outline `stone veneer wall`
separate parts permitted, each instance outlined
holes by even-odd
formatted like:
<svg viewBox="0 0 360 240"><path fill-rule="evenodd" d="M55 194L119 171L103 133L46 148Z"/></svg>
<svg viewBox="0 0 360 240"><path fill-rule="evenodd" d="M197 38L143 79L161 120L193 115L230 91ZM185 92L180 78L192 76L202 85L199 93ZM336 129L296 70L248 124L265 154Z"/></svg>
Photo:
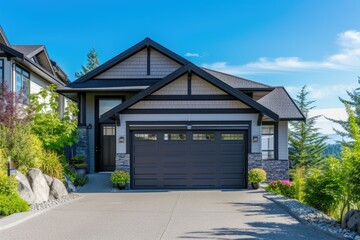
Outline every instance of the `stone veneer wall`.
<svg viewBox="0 0 360 240"><path fill-rule="evenodd" d="M276 180L289 180L289 161L287 160L263 160L263 168L266 172L267 174L267 178L266 182L270 182Z"/></svg>
<svg viewBox="0 0 360 240"><path fill-rule="evenodd" d="M250 153L248 156L248 171L254 168L262 168L266 171L267 175L267 179L266 182L270 182L276 180L288 180L289 178L289 161L287 160L263 160L262 158L262 154L260 153Z"/></svg>
<svg viewBox="0 0 360 240"><path fill-rule="evenodd" d="M126 172L130 172L130 154L121 153L117 153L116 156L116 169L122 170Z"/></svg>
<svg viewBox="0 0 360 240"><path fill-rule="evenodd" d="M79 133L79 139L78 144L77 142L75 146L76 148L75 154L78 155L82 155L86 158L84 159L89 159L89 141L87 131L89 130L85 127L80 126L78 127Z"/></svg>

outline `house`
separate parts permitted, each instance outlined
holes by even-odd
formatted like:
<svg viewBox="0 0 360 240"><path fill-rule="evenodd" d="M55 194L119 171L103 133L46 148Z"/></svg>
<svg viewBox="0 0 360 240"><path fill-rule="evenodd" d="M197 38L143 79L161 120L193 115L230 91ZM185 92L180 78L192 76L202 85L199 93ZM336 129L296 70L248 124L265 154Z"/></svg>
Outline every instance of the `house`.
<svg viewBox="0 0 360 240"><path fill-rule="evenodd" d="M40 91L43 88L51 84L58 86L64 86L70 83L69 79L57 63L50 58L45 46L43 45L12 45L8 40L2 28L0 26L0 85L1 87L0 92L2 92L5 85L6 85L8 89L21 95L26 103L29 101L29 94L36 93ZM59 108L60 114L63 114L66 104L69 99L60 94L59 99Z"/></svg>
<svg viewBox="0 0 360 240"><path fill-rule="evenodd" d="M109 171L120 169L130 172L132 189L198 188L242 188L247 186L247 170L257 167L262 167L268 172L268 180L288 179L288 121L304 121L304 116L283 87L274 87L235 76L199 67L150 39L148 37L65 87L58 87L59 92L78 101L79 109L79 128L81 132L80 150L89 158L90 172Z"/></svg>

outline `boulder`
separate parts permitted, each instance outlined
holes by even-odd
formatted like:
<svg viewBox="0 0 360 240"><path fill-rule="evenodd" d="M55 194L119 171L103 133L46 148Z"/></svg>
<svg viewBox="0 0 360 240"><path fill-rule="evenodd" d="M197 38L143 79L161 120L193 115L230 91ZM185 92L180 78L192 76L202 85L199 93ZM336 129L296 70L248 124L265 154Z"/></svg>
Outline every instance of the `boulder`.
<svg viewBox="0 0 360 240"><path fill-rule="evenodd" d="M58 199L62 197L63 196L68 195L68 192L63 182L56 178L54 178L52 183L50 187L50 198L53 198Z"/></svg>
<svg viewBox="0 0 360 240"><path fill-rule="evenodd" d="M342 219L341 227L343 228L347 228L352 231L356 232L360 234L360 211L358 210L350 210L345 216L343 220Z"/></svg>
<svg viewBox="0 0 360 240"><path fill-rule="evenodd" d="M28 202L29 204L33 204L35 201L35 196L33 192L29 182L25 175L24 176L21 172L17 171L15 177L16 175L16 179L18 182L18 186L17 190L21 198Z"/></svg>
<svg viewBox="0 0 360 240"><path fill-rule="evenodd" d="M35 203L41 203L47 200L48 202L50 189L45 178L40 169L32 168L31 168L27 174L29 182L35 196Z"/></svg>
<svg viewBox="0 0 360 240"><path fill-rule="evenodd" d="M65 174L65 178L68 192L77 192L77 188L75 186Z"/></svg>
<svg viewBox="0 0 360 240"><path fill-rule="evenodd" d="M49 176L45 174L43 174L46 180L49 187L50 187L54 179L54 178Z"/></svg>

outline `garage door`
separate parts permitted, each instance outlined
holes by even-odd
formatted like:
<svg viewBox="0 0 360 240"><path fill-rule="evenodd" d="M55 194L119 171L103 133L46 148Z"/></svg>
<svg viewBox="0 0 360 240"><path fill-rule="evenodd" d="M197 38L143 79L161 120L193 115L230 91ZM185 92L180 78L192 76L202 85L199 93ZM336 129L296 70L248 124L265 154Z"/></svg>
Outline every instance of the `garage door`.
<svg viewBox="0 0 360 240"><path fill-rule="evenodd" d="M245 176L246 136L244 131L132 131L132 187L136 189L148 189L201 188L205 189L218 188L241 188L245 187Z"/></svg>

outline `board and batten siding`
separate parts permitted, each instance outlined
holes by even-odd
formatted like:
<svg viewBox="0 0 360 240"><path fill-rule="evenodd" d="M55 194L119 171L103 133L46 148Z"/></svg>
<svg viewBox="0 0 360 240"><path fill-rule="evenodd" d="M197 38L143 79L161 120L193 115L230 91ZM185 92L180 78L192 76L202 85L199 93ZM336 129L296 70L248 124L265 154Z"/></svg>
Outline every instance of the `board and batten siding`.
<svg viewBox="0 0 360 240"><path fill-rule="evenodd" d="M136 114L120 114L120 126L117 126L116 131L117 140L116 149L116 153L126 153L126 142L129 141L130 136L127 136L126 129L126 123L129 121L155 121L161 123L161 121L185 121L183 122L192 121L215 121L222 122L226 123L226 121L251 121L251 132L252 136L260 136L261 132L261 127L257 125L258 114L142 114L144 115ZM256 142L251 142L252 146L252 152L261 152L261 141ZM125 139L124 143L119 143L118 138L124 135Z"/></svg>
<svg viewBox="0 0 360 240"><path fill-rule="evenodd" d="M95 77L95 79L103 79L126 78L162 78L178 69L181 65L169 58L153 49L150 50L150 75L147 74L147 49L145 48L132 56L117 64L106 71L102 73Z"/></svg>
<svg viewBox="0 0 360 240"><path fill-rule="evenodd" d="M278 147L279 151L278 156L279 160L288 160L288 122L286 121L280 121L278 125Z"/></svg>

